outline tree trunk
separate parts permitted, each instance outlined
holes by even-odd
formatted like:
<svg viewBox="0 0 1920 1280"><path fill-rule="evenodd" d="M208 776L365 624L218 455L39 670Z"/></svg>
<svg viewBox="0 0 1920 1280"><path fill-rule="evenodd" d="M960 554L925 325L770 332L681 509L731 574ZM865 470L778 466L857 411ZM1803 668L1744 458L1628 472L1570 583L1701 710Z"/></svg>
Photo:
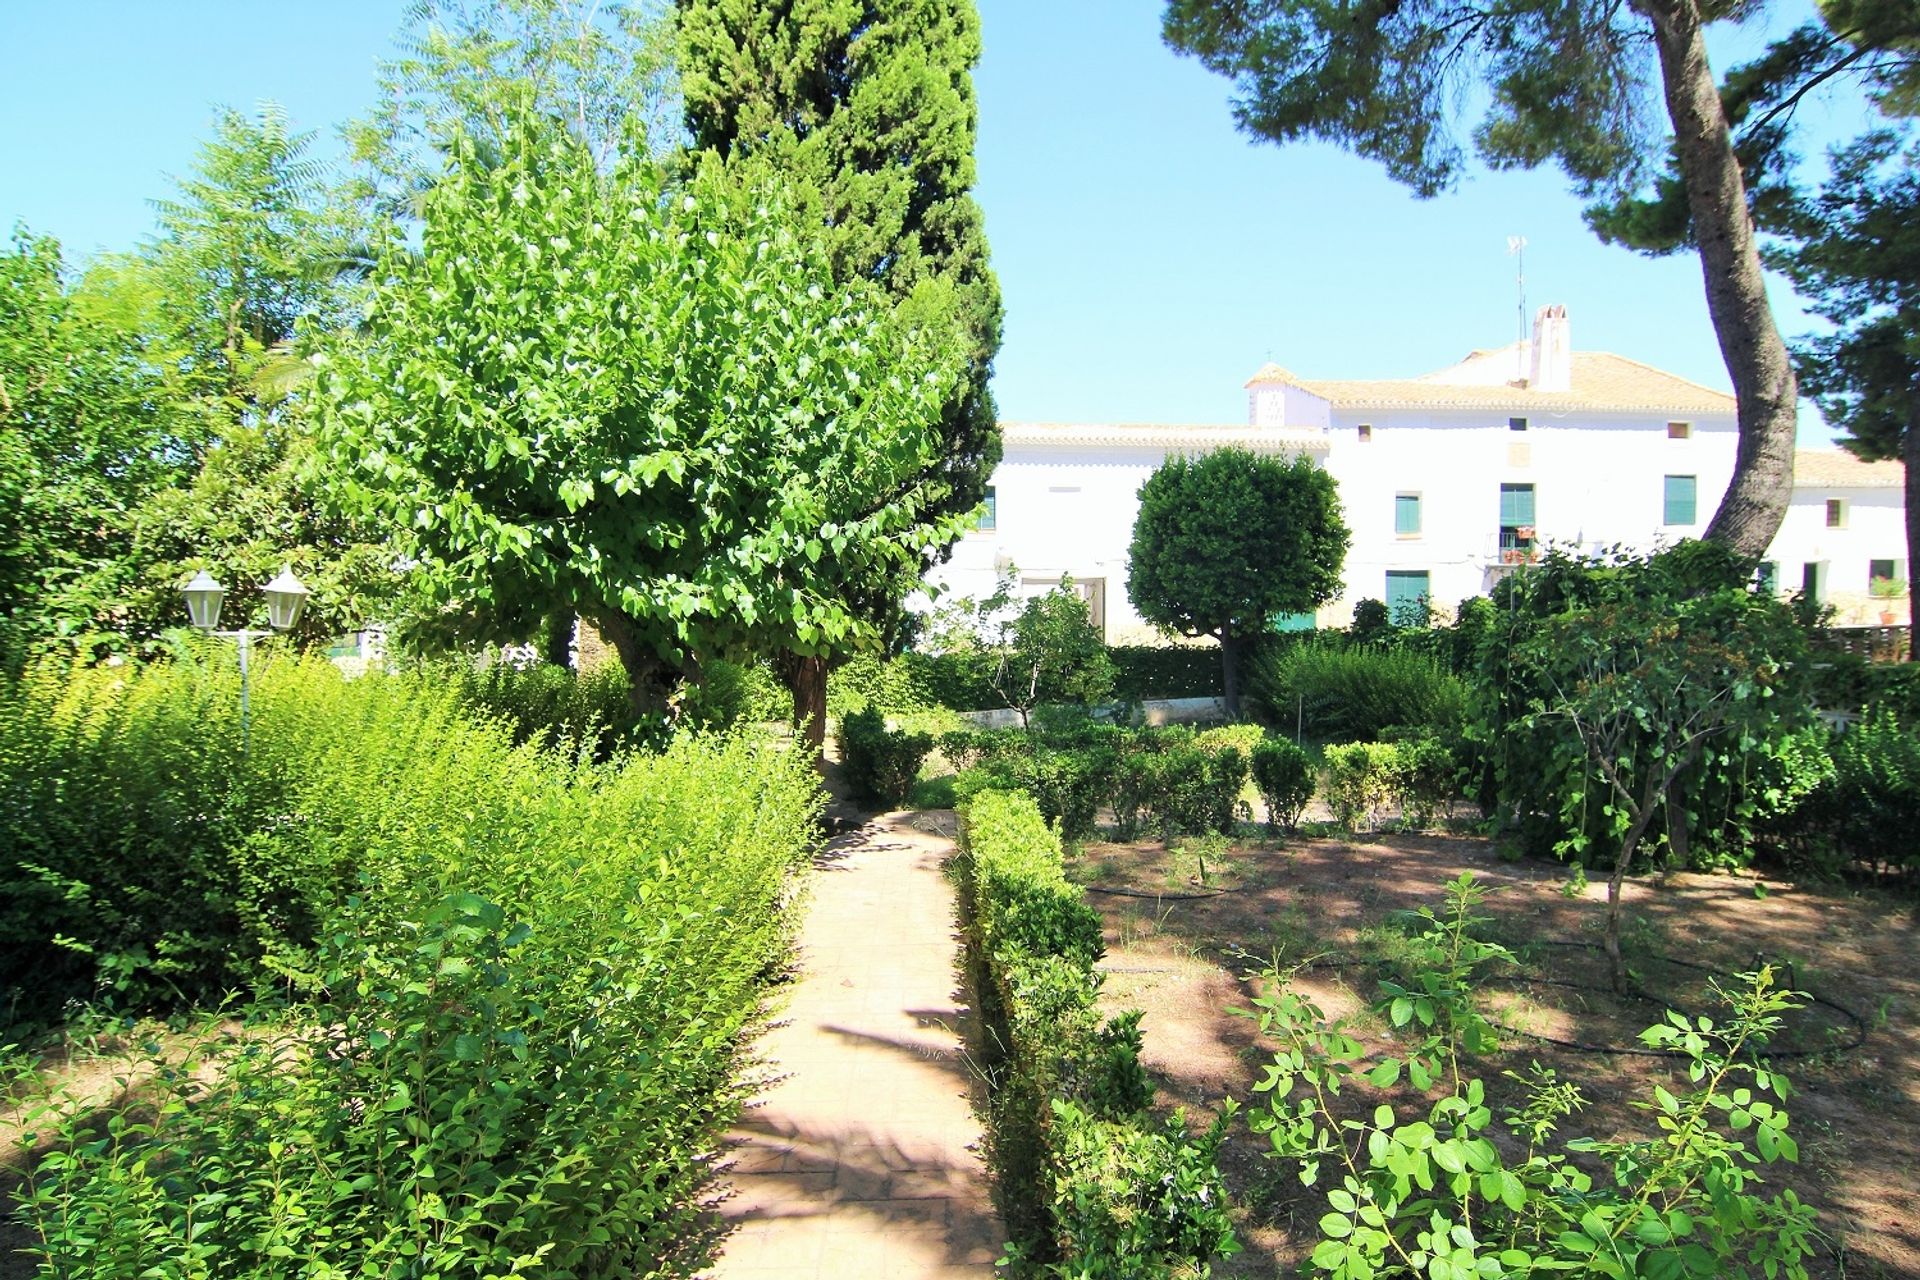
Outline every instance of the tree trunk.
<svg viewBox="0 0 1920 1280"><path fill-rule="evenodd" d="M826 763L824 748L828 715L827 683L830 666L826 658L783 653L776 656L773 664L776 672L792 696L794 709L793 723L796 741L804 743L812 752L815 768L823 771Z"/></svg>
<svg viewBox="0 0 1920 1280"><path fill-rule="evenodd" d="M1654 810L1652 804L1646 804L1635 817L1625 835L1608 883L1607 909L1604 933L1604 949L1609 961L1610 981L1613 991L1619 994L1627 994L1627 975L1620 944L1621 896L1624 880L1635 852L1651 820Z"/></svg>
<svg viewBox="0 0 1920 1280"><path fill-rule="evenodd" d="M572 666L575 625L575 614L564 610L549 616L542 646L542 660L553 665Z"/></svg>
<svg viewBox="0 0 1920 1280"><path fill-rule="evenodd" d="M1920 662L1920 632L1916 632L1916 623L1920 623L1920 569L1920 388L1909 400L1907 426L1902 439L1901 456L1904 469L1904 482L1908 585L1909 589L1909 662Z"/></svg>
<svg viewBox="0 0 1920 1280"><path fill-rule="evenodd" d="M1241 717L1240 708L1240 668L1244 641L1224 628L1219 638L1222 655L1223 701L1228 720L1238 721Z"/></svg>
<svg viewBox="0 0 1920 1280"><path fill-rule="evenodd" d="M650 647L640 642L630 621L624 615L608 613L593 619L601 635L615 651L628 678L630 710L637 720L660 716L671 717L674 711L672 696L685 680L688 663L674 664L662 658Z"/></svg>
<svg viewBox="0 0 1920 1280"><path fill-rule="evenodd" d="M1797 385L1789 355L1770 310L1740 168L1704 44L1703 25L1696 0L1632 0L1635 8L1651 20L1696 243L1703 269L1709 311L1737 399L1738 447L1734 477L1704 536L1755 560L1763 556L1778 530L1789 505L1797 414Z"/></svg>

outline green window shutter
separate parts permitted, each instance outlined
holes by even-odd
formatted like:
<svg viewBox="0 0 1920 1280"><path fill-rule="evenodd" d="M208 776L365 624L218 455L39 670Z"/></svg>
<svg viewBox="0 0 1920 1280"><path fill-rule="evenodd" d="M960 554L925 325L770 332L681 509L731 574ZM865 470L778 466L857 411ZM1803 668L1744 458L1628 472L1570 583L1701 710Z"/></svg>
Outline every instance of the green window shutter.
<svg viewBox="0 0 1920 1280"><path fill-rule="evenodd" d="M1697 477L1670 475L1665 477L1663 524L1689 527L1696 522L1697 510Z"/></svg>
<svg viewBox="0 0 1920 1280"><path fill-rule="evenodd" d="M985 489L981 505L976 511L974 528L981 531L993 531L997 529L997 495L995 486L988 485Z"/></svg>
<svg viewBox="0 0 1920 1280"><path fill-rule="evenodd" d="M1500 491L1500 523L1502 527L1512 527L1532 525L1536 523L1535 508L1535 490L1533 484L1502 484Z"/></svg>
<svg viewBox="0 0 1920 1280"><path fill-rule="evenodd" d="M1424 604L1430 597L1430 576L1428 570L1406 571L1388 570L1386 574L1385 602L1389 617L1397 626L1424 620Z"/></svg>
<svg viewBox="0 0 1920 1280"><path fill-rule="evenodd" d="M1395 533L1403 535L1419 534L1421 530L1421 497L1417 494L1398 494L1395 499Z"/></svg>

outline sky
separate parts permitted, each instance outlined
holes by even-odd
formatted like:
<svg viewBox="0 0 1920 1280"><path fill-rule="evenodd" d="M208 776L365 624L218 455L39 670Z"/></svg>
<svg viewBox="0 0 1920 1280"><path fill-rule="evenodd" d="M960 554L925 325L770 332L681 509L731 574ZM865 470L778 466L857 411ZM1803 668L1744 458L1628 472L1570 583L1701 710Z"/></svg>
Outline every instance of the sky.
<svg viewBox="0 0 1920 1280"><path fill-rule="evenodd" d="M1228 83L1160 43L1159 0L979 0L985 52L974 79L979 102L978 189L1007 314L993 390L1005 421L1244 422L1246 378L1270 359L1307 378L1410 377L1519 336L1519 289L1508 237L1525 236L1525 305L1566 304L1577 348L1615 351L1723 390L1730 386L1705 308L1700 266L1690 254L1655 260L1601 244L1581 222L1581 205L1557 171L1471 174L1457 191L1423 202L1388 180L1378 166L1322 144L1260 144L1234 130ZM372 105L376 67L400 25L401 0L244 4L237 0L68 0L56 5L0 0L0 45L12 54L0 88L0 221L59 237L72 257L131 248L152 230L152 201L189 169L217 106L279 101L298 127L319 131L318 154L338 156L337 126ZM1765 24L1721 33L1710 46L1716 68L1729 65L1812 12L1810 0L1776 0ZM1845 98L1804 113L1813 145L1859 132L1874 121L1864 104ZM1777 278L1772 301L1788 337L1815 328ZM1802 413L1803 440L1826 439L1811 410Z"/></svg>

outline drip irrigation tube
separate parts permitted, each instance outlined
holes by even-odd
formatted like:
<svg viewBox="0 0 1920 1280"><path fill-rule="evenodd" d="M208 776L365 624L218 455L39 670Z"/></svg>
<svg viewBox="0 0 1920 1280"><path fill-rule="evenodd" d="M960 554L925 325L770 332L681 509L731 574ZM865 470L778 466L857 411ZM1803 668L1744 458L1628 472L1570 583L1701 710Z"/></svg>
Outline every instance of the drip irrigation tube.
<svg viewBox="0 0 1920 1280"><path fill-rule="evenodd" d="M1225 887L1197 892L1176 893L1138 890L1120 887L1083 886L1084 892L1097 894L1163 901L1190 901L1207 899L1241 891L1241 887Z"/></svg>

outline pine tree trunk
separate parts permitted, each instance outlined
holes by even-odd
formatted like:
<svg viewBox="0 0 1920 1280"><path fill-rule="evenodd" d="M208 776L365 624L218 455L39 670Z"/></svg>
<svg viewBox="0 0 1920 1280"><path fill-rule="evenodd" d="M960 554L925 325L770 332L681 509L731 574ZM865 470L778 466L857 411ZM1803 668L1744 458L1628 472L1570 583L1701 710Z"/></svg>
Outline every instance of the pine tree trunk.
<svg viewBox="0 0 1920 1280"><path fill-rule="evenodd" d="M1791 362L1768 302L1741 172L1704 44L1703 23L1696 0L1632 0L1635 8L1652 21L1678 160L1703 270L1709 311L1736 396L1739 438L1734 478L1704 535L1748 557L1762 558L1778 531L1790 499L1797 412L1797 385Z"/></svg>

